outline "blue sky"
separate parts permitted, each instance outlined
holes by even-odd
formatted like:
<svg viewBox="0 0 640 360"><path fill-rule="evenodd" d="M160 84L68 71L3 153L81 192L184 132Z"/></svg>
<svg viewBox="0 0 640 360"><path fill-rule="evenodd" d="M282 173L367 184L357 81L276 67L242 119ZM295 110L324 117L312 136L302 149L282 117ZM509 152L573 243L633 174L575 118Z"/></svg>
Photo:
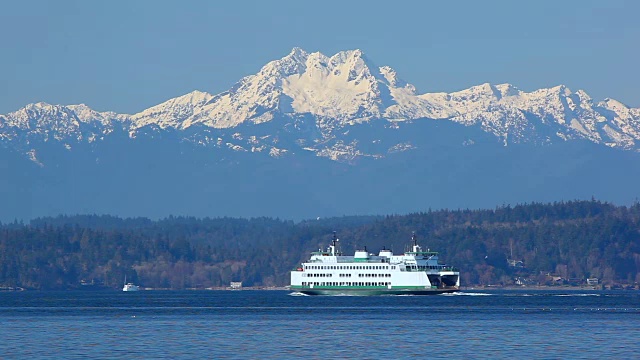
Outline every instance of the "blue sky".
<svg viewBox="0 0 640 360"><path fill-rule="evenodd" d="M85 104L99 111L134 113L171 98L196 90L218 93L226 90L242 77L256 72L269 61L283 57L295 46L333 56L337 51L360 48L376 65L393 67L403 79L415 85L419 92L455 91L486 82L495 84L509 82L525 91L565 84L573 90L583 89L597 101L609 96L633 107L640 107L640 22L640 1L362 1L109 1L2 1L0 10L0 114L14 111L29 103L41 101L57 104Z"/></svg>

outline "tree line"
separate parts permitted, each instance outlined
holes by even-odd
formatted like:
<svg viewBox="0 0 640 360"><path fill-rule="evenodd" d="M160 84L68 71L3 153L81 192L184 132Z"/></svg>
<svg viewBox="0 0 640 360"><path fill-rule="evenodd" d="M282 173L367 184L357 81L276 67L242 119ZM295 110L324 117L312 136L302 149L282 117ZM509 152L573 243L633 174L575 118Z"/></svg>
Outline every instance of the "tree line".
<svg viewBox="0 0 640 360"><path fill-rule="evenodd" d="M212 218L174 217L154 221L144 218L124 219L112 216L85 215L39 218L24 224L17 221L0 225L0 286L32 289L119 288L125 279L145 287L176 289L222 287L233 281L241 281L246 286L283 286L289 283L289 271L308 258L310 252L329 245L333 231L338 232L340 249L346 254L366 247L371 253L386 247L397 253L403 252L414 231L422 246L439 252L442 260L461 269L462 285L512 284L517 277L535 283L546 283L550 275L568 282L594 277L606 284L632 284L640 282L640 205L623 206L593 200L549 203L534 203L475 210L463 209L429 211L404 215L372 216L349 216L298 222L269 218Z"/></svg>

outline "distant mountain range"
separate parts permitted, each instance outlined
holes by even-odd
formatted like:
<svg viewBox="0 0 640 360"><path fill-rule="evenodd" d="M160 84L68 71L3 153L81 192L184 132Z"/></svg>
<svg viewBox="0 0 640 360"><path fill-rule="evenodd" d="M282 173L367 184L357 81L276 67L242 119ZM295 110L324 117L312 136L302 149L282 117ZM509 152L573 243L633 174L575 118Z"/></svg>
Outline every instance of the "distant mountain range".
<svg viewBox="0 0 640 360"><path fill-rule="evenodd" d="M11 205L0 210L0 219L82 212L107 212L119 215L163 216L169 214L306 217L415 211L432 207L486 207L506 202L547 201L595 196L603 200L630 202L638 195L640 110L611 99L595 102L582 90L573 92L563 85L526 93L509 84L484 84L457 92L417 94L414 86L400 79L392 67L376 67L360 50L344 51L331 57L294 48L289 55L266 64L257 74L245 77L227 91L216 95L195 91L132 115L95 111L85 105L55 105L36 103L0 117L0 184L0 190Z"/></svg>

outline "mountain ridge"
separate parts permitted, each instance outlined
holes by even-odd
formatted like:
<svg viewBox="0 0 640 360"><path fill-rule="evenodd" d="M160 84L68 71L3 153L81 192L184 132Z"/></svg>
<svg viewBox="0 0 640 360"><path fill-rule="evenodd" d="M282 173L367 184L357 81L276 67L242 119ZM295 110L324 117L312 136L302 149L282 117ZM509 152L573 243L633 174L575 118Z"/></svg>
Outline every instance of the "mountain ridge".
<svg viewBox="0 0 640 360"><path fill-rule="evenodd" d="M360 49L339 52L329 58L319 52L310 53L295 47L288 55L266 64L255 74L244 77L228 90L215 95L197 90L171 99L134 114L118 114L114 112L97 112L85 105L53 105L39 102L0 117L0 142L25 154L35 151L32 144L38 141L58 141L69 150L80 142L101 142L116 129L123 129L133 139L153 128L157 131L173 129L184 132L197 128L201 135L195 140L185 135L183 141L194 141L204 146L238 146L244 149L259 148L296 153L310 151L333 160L346 161L351 159L336 155L337 148L353 146L351 152L360 156L386 157L391 150L401 148L405 142L399 142L375 153L362 150L362 142L355 144L344 136L357 126L384 120L384 128L393 129L420 121L448 121L481 129L493 135L505 146L516 143L544 144L582 139L609 147L636 151L640 151L640 108L631 108L615 100L608 99L595 103L583 89L573 92L565 85L525 92L508 83L495 85L485 83L451 93L417 93L414 86L400 78L394 69L388 66L377 67ZM282 118L280 131L288 132L292 138L289 142L298 145L290 148L280 148L273 134L256 135L255 126L271 123ZM242 128L244 133L219 134Z"/></svg>

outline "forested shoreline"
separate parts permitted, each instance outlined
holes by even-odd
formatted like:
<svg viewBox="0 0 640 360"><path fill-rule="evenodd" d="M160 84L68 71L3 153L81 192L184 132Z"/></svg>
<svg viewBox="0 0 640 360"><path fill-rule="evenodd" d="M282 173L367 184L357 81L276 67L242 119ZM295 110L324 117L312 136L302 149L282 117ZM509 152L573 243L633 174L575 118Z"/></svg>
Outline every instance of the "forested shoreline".
<svg viewBox="0 0 640 360"><path fill-rule="evenodd" d="M144 287L177 289L222 287L239 280L246 286L283 286L289 283L289 271L307 258L310 252L328 245L333 231L338 233L342 251L348 254L365 246L371 253L385 247L401 253L415 230L422 245L440 253L442 261L460 268L463 286L528 284L565 285L581 285L588 278L598 278L600 284L611 286L632 286L640 283L640 204L621 206L592 200L561 202L549 204L535 203L481 210L433 210L405 215L371 216L349 216L298 222L269 218L213 218L171 217L155 221L143 218L123 219L111 216L86 215L39 218L25 224L18 222L0 224L0 287L44 290L121 287L124 277Z"/></svg>

